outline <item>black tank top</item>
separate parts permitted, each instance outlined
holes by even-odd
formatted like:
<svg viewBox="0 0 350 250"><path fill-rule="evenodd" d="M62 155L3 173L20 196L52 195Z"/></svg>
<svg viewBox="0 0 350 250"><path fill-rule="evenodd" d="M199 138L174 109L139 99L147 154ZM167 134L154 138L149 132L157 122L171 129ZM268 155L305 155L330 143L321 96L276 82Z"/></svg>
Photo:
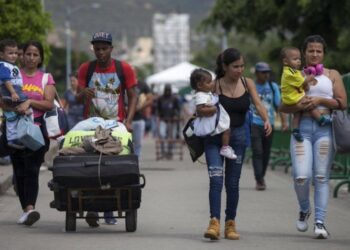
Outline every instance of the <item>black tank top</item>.
<svg viewBox="0 0 350 250"><path fill-rule="evenodd" d="M226 95L221 94L222 90L219 81L219 90L220 88L219 100L220 104L225 108L230 117L230 127L232 128L239 127L243 125L245 121L246 113L248 111L250 104L250 95L249 95L247 86L246 81L244 78L240 78L244 86L246 91L245 90L244 94L239 97L234 98L225 96Z"/></svg>

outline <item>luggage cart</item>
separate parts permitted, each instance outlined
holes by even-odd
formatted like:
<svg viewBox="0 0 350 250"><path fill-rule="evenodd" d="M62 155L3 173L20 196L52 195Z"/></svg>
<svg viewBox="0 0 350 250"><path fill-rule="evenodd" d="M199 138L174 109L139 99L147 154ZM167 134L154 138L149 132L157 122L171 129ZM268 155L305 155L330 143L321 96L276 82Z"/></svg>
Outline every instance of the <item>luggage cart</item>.
<svg viewBox="0 0 350 250"><path fill-rule="evenodd" d="M137 210L140 206L141 202L141 189L144 188L146 183L144 175L138 173L138 165L137 156L127 155L129 156L108 156L102 157L99 165L107 165L103 167L105 168L115 163L126 164L126 166L113 166L117 169L110 169L109 171L116 170L124 171L131 165L127 163L132 162L137 171L131 169L132 175L128 175L124 172L120 177L117 172L112 176L108 178L108 185L98 185L101 181L106 182L108 171L102 172L100 168L100 180L96 181L96 177L91 176L93 172L91 168L97 168L95 157L99 157L89 155L84 162L84 156L71 156L57 156L52 167L53 174L53 178L48 184L50 190L54 192L54 201L50 202L50 207L66 213L65 222L65 229L67 232L72 231L76 231L76 219L85 219L84 212L91 211L96 212L117 211L115 218L125 218L126 232L134 232L137 228ZM89 175L89 177L78 181L79 175Z"/></svg>

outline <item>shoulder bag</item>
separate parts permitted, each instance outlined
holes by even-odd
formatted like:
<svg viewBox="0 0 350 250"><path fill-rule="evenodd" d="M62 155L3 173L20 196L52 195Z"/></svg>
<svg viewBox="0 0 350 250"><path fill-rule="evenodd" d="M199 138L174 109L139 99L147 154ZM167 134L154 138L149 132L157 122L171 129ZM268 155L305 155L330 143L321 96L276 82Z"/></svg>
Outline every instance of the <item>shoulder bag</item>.
<svg viewBox="0 0 350 250"><path fill-rule="evenodd" d="M61 105L59 97L57 92L55 88L55 94L54 105L53 109L44 113L43 117L44 123L44 127L47 134L47 137L51 139L56 139L61 136L65 135L68 131L68 124L67 117L62 105ZM42 89L44 90L45 86L47 85L48 79L48 73L44 73L42 80Z"/></svg>
<svg viewBox="0 0 350 250"><path fill-rule="evenodd" d="M343 154L350 153L350 116L347 110L333 110L332 113L332 123L333 145L336 152L336 153Z"/></svg>

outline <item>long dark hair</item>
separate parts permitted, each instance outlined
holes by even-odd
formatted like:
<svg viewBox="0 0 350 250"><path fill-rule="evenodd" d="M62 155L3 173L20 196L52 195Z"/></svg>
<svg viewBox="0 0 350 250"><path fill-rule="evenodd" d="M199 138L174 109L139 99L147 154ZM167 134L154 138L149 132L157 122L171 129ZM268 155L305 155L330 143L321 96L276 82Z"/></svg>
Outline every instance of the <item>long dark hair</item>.
<svg viewBox="0 0 350 250"><path fill-rule="evenodd" d="M216 75L216 79L219 79L224 76L225 72L224 71L223 64L228 65L235 61L239 60L241 58L241 54L239 50L235 48L229 48L225 50L217 56L215 73Z"/></svg>
<svg viewBox="0 0 350 250"><path fill-rule="evenodd" d="M38 68L41 68L43 64L44 60L44 50L42 45L39 41L33 40L32 40L28 41L28 42L24 44L23 49L23 51L24 55L29 46L33 46L37 48L39 50L40 58L41 56L41 61L38 65Z"/></svg>
<svg viewBox="0 0 350 250"><path fill-rule="evenodd" d="M306 37L304 41L302 46L302 50L303 54L305 54L307 47L309 43L319 43L323 45L323 52L326 53L326 48L327 46L325 41L322 36L318 35L311 35L307 37Z"/></svg>

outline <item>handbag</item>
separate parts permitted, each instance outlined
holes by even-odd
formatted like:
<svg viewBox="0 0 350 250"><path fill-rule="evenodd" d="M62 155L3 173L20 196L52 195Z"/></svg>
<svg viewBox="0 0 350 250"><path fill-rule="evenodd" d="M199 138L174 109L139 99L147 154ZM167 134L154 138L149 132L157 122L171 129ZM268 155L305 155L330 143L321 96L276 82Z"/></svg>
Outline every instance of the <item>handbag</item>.
<svg viewBox="0 0 350 250"><path fill-rule="evenodd" d="M194 116L188 120L183 129L183 136L188 149L189 149L190 155L193 162L195 162L204 152L204 137L196 136L194 133L193 124L196 117Z"/></svg>
<svg viewBox="0 0 350 250"><path fill-rule="evenodd" d="M347 110L333 110L332 113L332 125L333 143L334 149L336 153L343 154L350 153L350 116Z"/></svg>
<svg viewBox="0 0 350 250"><path fill-rule="evenodd" d="M67 117L62 105L61 105L57 91L55 90L56 91L55 96L54 105L53 109L44 113L43 117L44 123L44 127L46 132L46 136L51 139L55 139L66 134L67 131L69 130ZM44 91L44 89L47 83L48 79L48 75L46 72L43 76L42 81L42 87Z"/></svg>
<svg viewBox="0 0 350 250"><path fill-rule="evenodd" d="M40 127L34 123L31 117L29 116L23 115L25 116L20 116L19 120L17 124L17 133L18 139L25 147L30 149L34 152L46 144L45 143Z"/></svg>
<svg viewBox="0 0 350 250"><path fill-rule="evenodd" d="M44 122L45 130L47 133L47 137L51 139L55 139L63 135L65 135L68 130L68 123L66 114L64 110L57 100L54 100L54 106L52 110L45 112L44 116L43 117Z"/></svg>

